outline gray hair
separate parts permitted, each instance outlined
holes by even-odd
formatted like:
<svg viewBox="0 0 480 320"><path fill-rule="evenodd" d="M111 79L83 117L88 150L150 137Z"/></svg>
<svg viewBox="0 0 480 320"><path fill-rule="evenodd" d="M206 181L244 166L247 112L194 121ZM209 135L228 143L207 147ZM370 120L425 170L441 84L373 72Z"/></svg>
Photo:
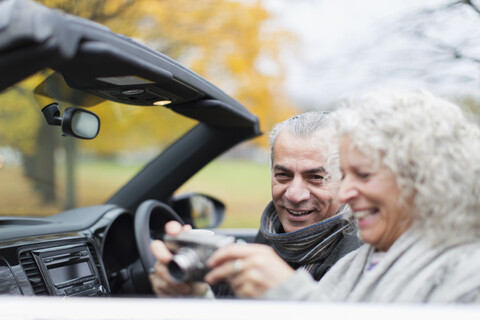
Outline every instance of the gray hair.
<svg viewBox="0 0 480 320"><path fill-rule="evenodd" d="M403 203L409 198L414 197L413 208L409 211L417 228L435 243L444 242L451 243L478 239L480 235L480 131L478 125L456 105L436 97L425 91L404 92L392 91L377 91L356 100L350 101L335 112L336 125L339 137L346 135L361 152L391 170L401 191Z"/></svg>
<svg viewBox="0 0 480 320"><path fill-rule="evenodd" d="M271 164L273 164L274 145L275 141L281 131L286 128L292 136L296 137L307 138L312 136L318 133L320 129L326 130L330 122L328 121L330 117L328 112L307 112L300 114L296 115L288 119L273 126L270 135L270 146Z"/></svg>
<svg viewBox="0 0 480 320"><path fill-rule="evenodd" d="M338 141L331 117L330 112L319 111L317 112L307 112L296 115L282 122L276 124L272 129L270 136L271 168L272 168L274 160L274 146L276 139L281 131L285 129L294 137L307 139L315 136L318 146L318 148L325 147L325 158L328 160L323 165L326 171L325 179L332 183L339 184L341 175L339 168L338 148L332 146Z"/></svg>

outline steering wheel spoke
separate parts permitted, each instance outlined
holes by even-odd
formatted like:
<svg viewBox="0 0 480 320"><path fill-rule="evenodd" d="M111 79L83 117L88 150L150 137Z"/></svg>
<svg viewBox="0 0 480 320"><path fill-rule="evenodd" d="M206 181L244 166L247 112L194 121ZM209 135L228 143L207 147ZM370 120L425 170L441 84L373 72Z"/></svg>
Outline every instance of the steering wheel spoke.
<svg viewBox="0 0 480 320"><path fill-rule="evenodd" d="M161 231L155 229L157 236L162 235L165 225L168 221L175 220L184 225L185 223L181 217L168 205L158 200L146 200L138 207L135 214L134 227L136 243L143 269L143 272L148 282L148 276L153 267L155 260L154 256L150 251L150 245L153 240L151 234L151 229L152 221L154 221L156 228L160 228Z"/></svg>

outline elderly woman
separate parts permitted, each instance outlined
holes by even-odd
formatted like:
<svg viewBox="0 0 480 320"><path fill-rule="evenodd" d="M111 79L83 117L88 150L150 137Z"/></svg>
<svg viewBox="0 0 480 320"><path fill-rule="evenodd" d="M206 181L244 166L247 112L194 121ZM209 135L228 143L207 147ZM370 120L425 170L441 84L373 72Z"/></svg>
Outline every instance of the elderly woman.
<svg viewBox="0 0 480 320"><path fill-rule="evenodd" d="M305 270L292 271L267 248L257 245L238 245L219 250L207 261L213 270L205 277L210 284L226 278L239 296L279 299L334 301L407 302L480 302L480 135L478 126L467 118L457 106L437 98L426 92L380 92L353 101L336 111L338 135L338 153L341 175L340 199L350 205L359 228L359 234L365 245L341 259L320 282L316 283ZM331 164L338 161L332 152Z"/></svg>

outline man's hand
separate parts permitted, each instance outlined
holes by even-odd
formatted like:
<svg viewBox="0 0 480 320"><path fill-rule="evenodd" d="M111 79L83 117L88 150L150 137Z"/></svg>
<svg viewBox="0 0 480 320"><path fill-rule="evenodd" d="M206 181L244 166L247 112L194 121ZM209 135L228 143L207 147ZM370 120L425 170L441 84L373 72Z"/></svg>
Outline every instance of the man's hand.
<svg viewBox="0 0 480 320"><path fill-rule="evenodd" d="M154 273L150 274L149 277L153 290L158 296L168 297L189 296L203 296L208 289L208 285L204 283L193 282L179 283L173 280L169 273L167 265L173 257L173 255L161 240L154 240L151 244L150 249L157 261L154 263ZM179 223L175 221L171 221L166 224L165 229L166 233L173 236L177 235L181 232L188 231L192 229L190 225L183 226Z"/></svg>
<svg viewBox="0 0 480 320"><path fill-rule="evenodd" d="M219 249L211 256L207 262L208 266L212 269L205 277L206 282L213 284L223 280L228 282L238 297L256 298L261 296L267 291L279 285L283 282L292 277L295 271L282 259L279 257L271 247L265 245L255 244L234 244Z"/></svg>

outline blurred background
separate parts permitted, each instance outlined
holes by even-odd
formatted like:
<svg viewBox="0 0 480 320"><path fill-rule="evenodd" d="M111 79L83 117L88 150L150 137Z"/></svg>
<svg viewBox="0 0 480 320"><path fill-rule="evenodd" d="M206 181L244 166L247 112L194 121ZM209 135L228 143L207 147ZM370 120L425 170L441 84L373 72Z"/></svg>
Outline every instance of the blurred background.
<svg viewBox="0 0 480 320"><path fill-rule="evenodd" d="M257 227L262 210L270 199L270 182L268 134L273 124L300 112L315 110L332 110L343 97L377 86L427 89L448 98L477 113L480 109L480 1L454 0L362 0L81 0L37 0L43 4L95 21L108 27L114 32L127 35L173 58L216 85L239 101L260 118L263 136L235 148L208 166L182 187L179 193L197 191L212 194L226 203L227 211L224 227ZM135 174L150 158L149 147L151 143L167 145L194 124L187 120L164 114L165 126L151 125L146 121L153 116L147 112L125 111L134 122L121 124L127 127L144 123L143 128L151 132L152 141L145 141L139 136L108 135L109 126L114 127L113 121L99 112L102 122L103 142L79 142L77 147L102 156L105 166L90 167L86 164L81 168L74 183L95 186L75 197L64 195L42 195L30 205L20 208L6 205L29 184L7 175L4 169L2 181L18 181L14 186L4 183L0 186L0 197L3 203L0 214L51 214L70 207L102 203L120 186ZM20 151L27 168L36 141L11 136L7 121L0 124L0 169L7 157L15 158L11 148L5 148L2 143L6 141ZM18 90L3 97L1 103L18 103ZM101 184L93 184L90 175L104 174ZM40 130L36 125L26 125L25 132ZM119 145L128 147L120 154L114 152ZM41 206L46 209L33 212L31 208ZM60 173L56 179L63 181Z"/></svg>

